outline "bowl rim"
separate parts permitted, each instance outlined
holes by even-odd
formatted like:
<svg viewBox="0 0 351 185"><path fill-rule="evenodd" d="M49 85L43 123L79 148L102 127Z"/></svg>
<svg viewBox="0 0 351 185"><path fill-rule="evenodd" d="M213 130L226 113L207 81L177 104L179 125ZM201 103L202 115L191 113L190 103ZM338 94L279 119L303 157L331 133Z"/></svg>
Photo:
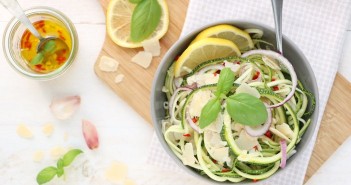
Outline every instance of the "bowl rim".
<svg viewBox="0 0 351 185"><path fill-rule="evenodd" d="M178 48L192 37L196 36L200 32L205 29L216 25L225 24L242 27L238 25L247 24L254 25L258 27L261 27L271 32L275 33L274 29L270 26L264 24L249 20L235 19L226 19L228 20L214 21L197 28L181 37L171 46L161 60L155 73L154 78L152 84L150 101L150 108L152 119L152 123L154 127L158 140L169 157L182 169L193 176L204 181L209 182L209 178L201 176L199 173L195 172L192 168L187 166L182 163L168 147L168 145L164 139L161 129L158 129L159 126L157 120L155 106L155 98L156 91L157 81L161 79L160 76L162 69L166 67L167 62L168 58L172 55L174 49ZM311 138L316 136L315 132L319 118L319 90L314 71L312 69L310 63L302 51L293 41L283 34L283 41L287 43L292 46L292 48L301 55L301 57L306 64L307 70L310 74L312 85L311 89L315 89L317 93L314 93L315 99L315 109L311 117L314 116L314 118L308 128L308 129L311 134L302 136L307 141L304 145L300 146L300 150L299 153L303 153L307 148L307 147L313 139ZM243 181L239 183L227 182L229 181L222 182L218 182L211 179L210 180L211 183L215 183L223 185L228 184L247 184L251 183L253 182ZM290 164L286 166L284 170L280 170L280 169L271 176L266 179L270 179L274 177L278 174L288 171L293 165ZM295 159L298 154L293 156L293 159L288 160L289 163L296 161Z"/></svg>

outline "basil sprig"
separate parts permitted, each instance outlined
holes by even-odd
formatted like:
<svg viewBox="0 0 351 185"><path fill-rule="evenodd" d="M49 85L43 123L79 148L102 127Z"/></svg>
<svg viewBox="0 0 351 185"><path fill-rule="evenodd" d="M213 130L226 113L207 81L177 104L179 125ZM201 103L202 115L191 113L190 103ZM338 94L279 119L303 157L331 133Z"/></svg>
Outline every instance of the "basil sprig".
<svg viewBox="0 0 351 185"><path fill-rule="evenodd" d="M140 0L142 1L133 0L134 3L138 2L137 6L135 8L132 15L131 26L131 40L134 42L140 42L146 39L147 38L154 32L158 25L160 21L162 10L160 5L157 0Z"/></svg>
<svg viewBox="0 0 351 185"><path fill-rule="evenodd" d="M228 97L227 96L231 89L232 89L235 78L234 74L230 68L225 68L221 70L221 71L217 85L217 88L215 94L216 97L210 100L202 109L199 121L199 127L202 129L206 127L216 120L217 116L221 110L221 102L226 99L226 107L228 112L232 119L244 125L255 126L264 123L267 119L268 114L265 106L261 100L249 94L244 93L234 94Z"/></svg>
<svg viewBox="0 0 351 185"><path fill-rule="evenodd" d="M36 178L38 184L41 185L46 183L52 180L56 175L59 177L61 177L64 173L64 167L66 167L70 165L73 161L79 154L83 153L83 151L79 149L73 149L69 151L64 155L64 156L57 161L57 167L51 166L45 168L39 172Z"/></svg>

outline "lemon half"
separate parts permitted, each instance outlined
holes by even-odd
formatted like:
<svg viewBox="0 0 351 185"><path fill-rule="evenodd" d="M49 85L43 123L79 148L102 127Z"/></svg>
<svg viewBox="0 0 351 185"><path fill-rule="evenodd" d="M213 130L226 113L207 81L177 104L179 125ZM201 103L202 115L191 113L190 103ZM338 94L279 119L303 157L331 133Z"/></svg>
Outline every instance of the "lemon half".
<svg viewBox="0 0 351 185"><path fill-rule="evenodd" d="M133 48L142 47L141 42L135 42L131 41L130 37L131 29L131 19L134 9L136 5L129 2L129 0L111 0L108 5L106 19L106 24L107 32L109 36L113 41L115 43L120 46L128 48ZM168 29L169 23L169 14L167 5L165 0L158 0L162 10L161 18L159 23L156 29L148 39L155 39L159 40L165 35Z"/></svg>
<svg viewBox="0 0 351 185"><path fill-rule="evenodd" d="M206 29L199 33L197 37L194 39L192 43L196 42L204 38L210 38L208 37L215 38L221 38L229 40L235 43L238 47L241 52L247 51L253 48L255 46L254 45L250 36L248 33L236 27L229 25L218 25Z"/></svg>
<svg viewBox="0 0 351 185"><path fill-rule="evenodd" d="M224 39L216 38L205 38L193 43L183 52L175 64L174 72L176 77L182 76L186 74L193 69L198 65L208 60L224 57L231 56L239 56L241 55L240 51L236 45L232 41Z"/></svg>

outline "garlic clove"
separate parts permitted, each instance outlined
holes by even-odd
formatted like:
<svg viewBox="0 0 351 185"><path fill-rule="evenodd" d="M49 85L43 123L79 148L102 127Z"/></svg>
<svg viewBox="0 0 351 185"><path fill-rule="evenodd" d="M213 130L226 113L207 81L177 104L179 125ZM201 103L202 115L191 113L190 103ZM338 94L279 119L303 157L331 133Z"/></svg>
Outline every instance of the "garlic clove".
<svg viewBox="0 0 351 185"><path fill-rule="evenodd" d="M50 108L52 112L56 118L61 120L65 120L69 118L75 113L79 106L81 102L81 100L80 96L69 96L59 99L54 99L51 104L50 107Z"/></svg>
<svg viewBox="0 0 351 185"><path fill-rule="evenodd" d="M98 148L99 144L99 139L98 134L96 128L90 121L84 120L82 122L82 127L83 135L85 139L87 146L92 150Z"/></svg>

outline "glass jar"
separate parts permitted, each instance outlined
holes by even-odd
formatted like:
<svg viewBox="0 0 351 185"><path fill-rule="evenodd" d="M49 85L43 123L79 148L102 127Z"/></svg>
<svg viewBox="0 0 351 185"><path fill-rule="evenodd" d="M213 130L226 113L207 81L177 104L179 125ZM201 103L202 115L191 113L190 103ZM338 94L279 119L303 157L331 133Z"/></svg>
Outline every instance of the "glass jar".
<svg viewBox="0 0 351 185"><path fill-rule="evenodd" d="M57 10L47 7L36 7L25 11L25 13L28 17L32 23L43 20L48 20L57 22L61 24L64 28L68 30L71 41L71 51L69 56L64 64L57 69L51 72L47 73L40 73L33 70L28 66L28 62L22 57L21 52L21 39L23 35L27 28L23 25L14 17L8 24L5 30L3 37L3 49L8 62L16 71L23 75L32 79L39 80L48 80L53 79L63 74L72 64L76 56L78 49L78 38L76 30L73 24L64 14Z"/></svg>

